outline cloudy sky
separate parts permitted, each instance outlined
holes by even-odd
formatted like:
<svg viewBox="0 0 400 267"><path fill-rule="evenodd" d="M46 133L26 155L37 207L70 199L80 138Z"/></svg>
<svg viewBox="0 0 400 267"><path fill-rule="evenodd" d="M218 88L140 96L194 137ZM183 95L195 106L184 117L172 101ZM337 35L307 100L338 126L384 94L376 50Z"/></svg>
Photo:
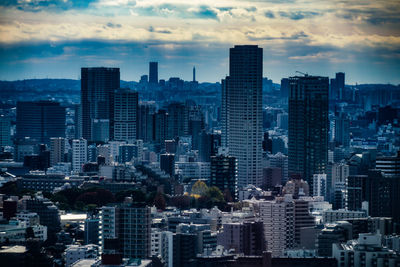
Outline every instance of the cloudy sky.
<svg viewBox="0 0 400 267"><path fill-rule="evenodd" d="M177 76L191 80L192 66L196 66L198 80L216 82L228 73L228 62L229 48L236 44L257 44L264 49L264 75L277 82L283 77L291 76L300 71L315 75L333 76L335 72L345 71L348 84L363 83L400 83L400 0L392 0L317 1L311 0L249 0L245 1L225 0L31 0L0 0L0 79L8 80L34 78L79 78L81 66L112 66L121 68L121 78L125 80L139 80L140 75L148 73L148 61L159 61L159 78Z"/></svg>

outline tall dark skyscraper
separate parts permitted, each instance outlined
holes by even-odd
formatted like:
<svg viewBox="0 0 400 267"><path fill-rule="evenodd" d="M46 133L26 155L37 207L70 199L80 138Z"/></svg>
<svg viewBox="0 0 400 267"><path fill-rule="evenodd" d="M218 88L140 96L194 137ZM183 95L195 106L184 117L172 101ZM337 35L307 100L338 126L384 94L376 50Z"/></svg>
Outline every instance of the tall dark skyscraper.
<svg viewBox="0 0 400 267"><path fill-rule="evenodd" d="M154 114L154 125L153 129L154 133L154 141L158 144L163 144L166 139L167 139L168 119L168 113L164 110L158 110L158 112Z"/></svg>
<svg viewBox="0 0 400 267"><path fill-rule="evenodd" d="M223 192L228 189L231 195L234 200L237 199L237 162L235 158L230 156L221 155L211 156L211 169L210 186L216 186Z"/></svg>
<svg viewBox="0 0 400 267"><path fill-rule="evenodd" d="M281 81L281 86L280 90L281 96L282 98L286 98L288 97L289 89L289 79L287 78L282 78Z"/></svg>
<svg viewBox="0 0 400 267"><path fill-rule="evenodd" d="M300 174L309 184L312 193L313 174L325 174L328 154L328 128L329 124L328 115L328 101L329 81L328 77L310 76L307 75L303 77L292 77L289 79L290 83L289 102L289 173L294 174Z"/></svg>
<svg viewBox="0 0 400 267"><path fill-rule="evenodd" d="M158 62L150 62L149 65L149 83L156 84L158 83Z"/></svg>
<svg viewBox="0 0 400 267"><path fill-rule="evenodd" d="M184 104L182 103L176 102L168 105L167 109L168 115L168 121L167 138L170 139L174 139L175 137L182 136L185 134L185 118L186 108Z"/></svg>
<svg viewBox="0 0 400 267"><path fill-rule="evenodd" d="M116 90L114 94L114 139L118 141L129 141L136 140L137 136L138 110L138 92L131 90L127 88Z"/></svg>
<svg viewBox="0 0 400 267"><path fill-rule="evenodd" d="M335 78L334 78L330 80L330 99L337 100L335 99L342 100L344 96L345 80L345 73L341 72L337 72Z"/></svg>
<svg viewBox="0 0 400 267"><path fill-rule="evenodd" d="M230 49L230 64L229 75L226 79L222 81L222 124L223 146L227 146L229 155L235 157L238 162L238 186L241 187L251 184L261 187L262 181L262 77L263 70L262 65L262 49L255 45L240 45Z"/></svg>
<svg viewBox="0 0 400 267"><path fill-rule="evenodd" d="M144 102L139 104L138 115L138 139L144 140L142 141L145 142L151 142L153 139L154 119L154 115L156 108L155 103L148 103Z"/></svg>
<svg viewBox="0 0 400 267"><path fill-rule="evenodd" d="M33 102L17 102L16 137L19 138L29 137L35 139L39 142L50 144L50 137L65 137L65 122L66 118L65 107L60 106L60 103L51 101L37 101Z"/></svg>
<svg viewBox="0 0 400 267"><path fill-rule="evenodd" d="M120 72L119 68L114 68L97 67L93 68L81 68L81 111L82 133L82 137L87 140L93 140L92 125L94 119L109 120L109 132L110 138L112 141L114 132L113 113L113 92L120 87Z"/></svg>

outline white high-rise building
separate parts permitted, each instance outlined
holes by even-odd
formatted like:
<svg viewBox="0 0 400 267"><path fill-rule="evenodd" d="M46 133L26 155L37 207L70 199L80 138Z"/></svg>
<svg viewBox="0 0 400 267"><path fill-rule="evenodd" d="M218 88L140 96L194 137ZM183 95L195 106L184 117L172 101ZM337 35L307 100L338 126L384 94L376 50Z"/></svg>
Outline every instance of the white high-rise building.
<svg viewBox="0 0 400 267"><path fill-rule="evenodd" d="M294 203L290 197L286 197L284 198L278 198L273 201L259 201L259 207L261 220L263 221L264 227L264 231L265 239L267 243L267 250L272 252L272 257L279 257L283 255L284 249L292 248L294 244L295 233L294 228Z"/></svg>
<svg viewBox="0 0 400 267"><path fill-rule="evenodd" d="M325 174L314 174L313 177L313 186L314 184L313 191L313 196L321 196L325 198L326 198L327 190L326 183L327 185L327 175Z"/></svg>
<svg viewBox="0 0 400 267"><path fill-rule="evenodd" d="M72 170L76 172L77 172L81 171L82 167L82 165L86 163L87 161L87 140L83 139L74 139L72 142Z"/></svg>
<svg viewBox="0 0 400 267"><path fill-rule="evenodd" d="M262 49L255 45L240 45L230 49L229 75L222 82L222 145L229 148L229 155L235 157L238 162L238 186L243 187L252 184L256 186L261 186L262 182L262 80Z"/></svg>

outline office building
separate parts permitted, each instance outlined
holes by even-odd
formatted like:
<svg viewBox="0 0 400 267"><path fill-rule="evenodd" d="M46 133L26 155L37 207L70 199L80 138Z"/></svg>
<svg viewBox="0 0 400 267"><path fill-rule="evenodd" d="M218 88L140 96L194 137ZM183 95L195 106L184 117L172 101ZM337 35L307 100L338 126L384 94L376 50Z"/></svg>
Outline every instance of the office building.
<svg viewBox="0 0 400 267"><path fill-rule="evenodd" d="M331 79L330 82L330 98L333 100L341 100L344 98L345 82L345 73L341 72L337 72L339 73L336 73L335 78Z"/></svg>
<svg viewBox="0 0 400 267"><path fill-rule="evenodd" d="M334 138L336 145L341 146L348 148L350 145L350 129L349 131L350 125L350 121L349 117L345 114L341 112L341 113L336 116L335 119L335 129L334 127L335 134Z"/></svg>
<svg viewBox="0 0 400 267"><path fill-rule="evenodd" d="M328 159L328 129L329 125L328 114L328 100L329 82L327 77L311 76L306 75L301 77L290 77L289 114L289 173L298 174L310 184L311 193L313 190L313 174L322 174L326 172L326 167Z"/></svg>
<svg viewBox="0 0 400 267"><path fill-rule="evenodd" d="M100 238L103 252L106 254L117 254L121 253L123 257L143 259L150 257L151 253L151 227L150 208L141 203L124 203L117 206L106 206L101 208L101 227Z"/></svg>
<svg viewBox="0 0 400 267"><path fill-rule="evenodd" d="M280 186L282 182L282 171L280 168L274 167L266 167L264 168L263 169L263 185L265 188L272 189L277 186Z"/></svg>
<svg viewBox="0 0 400 267"><path fill-rule="evenodd" d="M11 138L11 119L3 115L0 115L0 147L6 146L10 146L12 145Z"/></svg>
<svg viewBox="0 0 400 267"><path fill-rule="evenodd" d="M268 162L267 166L273 168L280 168L282 173L281 172L282 180L282 184L283 184L287 182L289 177L288 174L288 156L285 155L279 152L277 154L269 155L268 153L267 158L267 162Z"/></svg>
<svg viewBox="0 0 400 267"><path fill-rule="evenodd" d="M146 143L154 141L153 140L154 118L155 109L156 111L155 103L149 102L142 102L139 104L138 111L138 127L137 131L138 135L138 139L144 140L142 141Z"/></svg>
<svg viewBox="0 0 400 267"><path fill-rule="evenodd" d="M114 92L114 140L119 141L131 141L136 140L137 136L138 112L138 92L127 89L119 89Z"/></svg>
<svg viewBox="0 0 400 267"><path fill-rule="evenodd" d="M313 177L313 196L320 196L324 197L325 200L327 196L327 186L326 188L327 182L327 175L325 174L314 174Z"/></svg>
<svg viewBox="0 0 400 267"><path fill-rule="evenodd" d="M99 227L100 221L98 218L92 217L88 217L84 222L84 244L99 244Z"/></svg>
<svg viewBox="0 0 400 267"><path fill-rule="evenodd" d="M285 102L287 102L287 100L289 93L289 79L287 78L282 78L281 81L281 89L280 87L281 98L287 99L286 100Z"/></svg>
<svg viewBox="0 0 400 267"><path fill-rule="evenodd" d="M398 151L396 156L388 157L378 157L376 160L376 169L381 171L384 176L389 178L392 177L400 177L400 151Z"/></svg>
<svg viewBox="0 0 400 267"><path fill-rule="evenodd" d="M168 117L167 132L167 137L168 139L172 139L185 135L185 126L186 112L186 108L184 104L176 102L177 103L172 103L167 106Z"/></svg>
<svg viewBox="0 0 400 267"><path fill-rule="evenodd" d="M65 107L62 107L59 102L47 101L35 101L33 102L17 102L16 132L16 138L21 139L27 137L34 139L38 142L49 144L51 137L65 137L65 126L66 118Z"/></svg>
<svg viewBox="0 0 400 267"><path fill-rule="evenodd" d="M325 224L325 226L317 236L316 245L317 255L321 257L332 257L332 245L336 243L345 242L348 240L352 239L352 225L348 222L342 221L332 224Z"/></svg>
<svg viewBox="0 0 400 267"><path fill-rule="evenodd" d="M149 65L149 83L154 84L158 84L158 62L150 62Z"/></svg>
<svg viewBox="0 0 400 267"><path fill-rule="evenodd" d="M322 212L322 219L323 223L327 224L328 223L333 223L339 221L343 221L348 219L363 218L367 217L367 215L365 211L355 211L343 209L338 209L340 210L326 210Z"/></svg>
<svg viewBox="0 0 400 267"><path fill-rule="evenodd" d="M165 154L161 154L160 157L160 169L171 176L173 176L175 172L175 154L171 154L167 153Z"/></svg>
<svg viewBox="0 0 400 267"><path fill-rule="evenodd" d="M92 125L94 119L109 120L109 132L110 138L112 141L114 132L113 125L113 92L120 87L120 73L119 68L114 68L97 67L93 68L81 68L81 111L82 133L83 138L89 141L93 140L93 132Z"/></svg>
<svg viewBox="0 0 400 267"><path fill-rule="evenodd" d="M110 120L108 119L93 119L92 122L92 137L91 141L98 142L108 142L110 139Z"/></svg>
<svg viewBox="0 0 400 267"><path fill-rule="evenodd" d="M53 166L61 162L65 162L65 138L59 137L54 137L50 139L50 166Z"/></svg>
<svg viewBox="0 0 400 267"><path fill-rule="evenodd" d="M359 234L358 240L352 240L345 242L337 243L333 244L333 257L337 260L338 266L347 267L360 267L367 266L365 267L380 266L400 266L400 258L397 252L382 246L382 237L380 234L366 233Z"/></svg>
<svg viewBox="0 0 400 267"><path fill-rule="evenodd" d="M196 234L188 233L177 233L173 234L173 266L176 267L182 267L189 266L190 262L196 255Z"/></svg>
<svg viewBox="0 0 400 267"><path fill-rule="evenodd" d="M229 149L229 155L235 157L238 163L238 186L243 187L252 184L259 187L262 183L262 76L263 72L262 63L262 48L252 45L240 45L230 49L229 74L222 82L222 106L221 110L222 126L222 145Z"/></svg>
<svg viewBox="0 0 400 267"><path fill-rule="evenodd" d="M75 104L73 105L74 109L74 117L75 135L75 139L78 139L82 137L82 112L81 105L79 104Z"/></svg>
<svg viewBox="0 0 400 267"><path fill-rule="evenodd" d="M76 139L72 140L72 170L76 172L80 172L82 170L82 166L87 162L87 140L83 139Z"/></svg>
<svg viewBox="0 0 400 267"><path fill-rule="evenodd" d="M223 246L227 250L233 249L236 254L253 255L261 255L266 249L266 240L265 242L263 223L260 221L246 221L242 222L235 222L227 223L223 224L223 231L218 234L217 244Z"/></svg>
<svg viewBox="0 0 400 267"><path fill-rule="evenodd" d="M315 217L310 214L309 207L310 203L308 201L300 199L295 199L294 201L293 199L294 227L294 246L295 246L299 247L301 242L301 229L314 227L316 223Z"/></svg>
<svg viewBox="0 0 400 267"><path fill-rule="evenodd" d="M210 186L215 186L219 188L223 192L228 190L233 200L237 200L237 162L235 158L231 156L223 155L211 156L211 169Z"/></svg>
<svg viewBox="0 0 400 267"><path fill-rule="evenodd" d="M61 230L60 224L61 222L58 208L50 201L44 198L38 199L23 199L23 205L26 211L36 212L39 216L40 224L47 227L47 232L50 239L54 240L55 234Z"/></svg>
<svg viewBox="0 0 400 267"><path fill-rule="evenodd" d="M214 141L214 135L203 130L199 133L197 135L197 140L198 144L197 146L199 158L199 161L206 162L210 162L210 158L215 154Z"/></svg>
<svg viewBox="0 0 400 267"><path fill-rule="evenodd" d="M367 180L367 176L363 175L351 175L347 177L346 182L345 193L346 209L354 211L358 211L362 209L362 202L366 199L363 195L365 188L365 184Z"/></svg>
<svg viewBox="0 0 400 267"><path fill-rule="evenodd" d="M381 171L377 170L369 170L367 179L365 183L365 194L363 191L363 195L365 195L365 201L368 201L369 215L373 217L392 217L394 223L396 227L400 227L400 194L397 192L400 192L400 176L396 176L388 177L383 175Z"/></svg>
<svg viewBox="0 0 400 267"><path fill-rule="evenodd" d="M164 144L164 141L169 138L167 138L168 126L168 116L169 116L166 110L158 110L158 112L154 114L154 139L155 143L160 144Z"/></svg>

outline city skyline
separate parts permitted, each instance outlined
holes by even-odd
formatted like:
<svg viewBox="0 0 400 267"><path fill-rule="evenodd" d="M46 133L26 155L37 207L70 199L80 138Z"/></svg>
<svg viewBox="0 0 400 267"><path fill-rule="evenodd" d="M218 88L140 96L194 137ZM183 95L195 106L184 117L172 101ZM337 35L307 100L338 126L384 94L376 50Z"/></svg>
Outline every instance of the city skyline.
<svg viewBox="0 0 400 267"><path fill-rule="evenodd" d="M0 79L7 80L38 78L79 78L79 67L120 67L122 80L138 81L141 75L147 73L148 61L159 61L159 78L179 76L186 80L191 80L193 65L197 70L197 80L215 82L227 75L228 57L227 49L235 44L256 44L264 49L263 65L264 71L263 75L277 82L283 77L293 76L297 70L313 75L330 76L339 71L347 72L347 83L400 83L398 72L400 65L398 54L400 38L398 13L400 6L396 1L334 1L327 3L316 1L236 1L192 1L188 3L176 0L160 1L7 1L0 4L0 13L3 19L0 29Z"/></svg>

